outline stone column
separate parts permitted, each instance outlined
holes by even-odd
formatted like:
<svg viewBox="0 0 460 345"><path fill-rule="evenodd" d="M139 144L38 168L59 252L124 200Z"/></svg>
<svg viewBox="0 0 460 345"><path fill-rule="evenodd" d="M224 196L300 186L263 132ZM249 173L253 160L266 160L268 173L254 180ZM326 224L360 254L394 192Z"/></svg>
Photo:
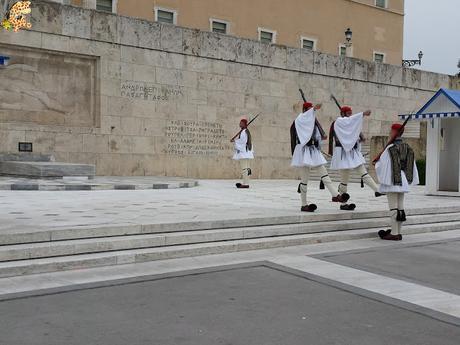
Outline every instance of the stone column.
<svg viewBox="0 0 460 345"><path fill-rule="evenodd" d="M83 7L85 8L92 9L96 9L96 0L83 0L82 3Z"/></svg>

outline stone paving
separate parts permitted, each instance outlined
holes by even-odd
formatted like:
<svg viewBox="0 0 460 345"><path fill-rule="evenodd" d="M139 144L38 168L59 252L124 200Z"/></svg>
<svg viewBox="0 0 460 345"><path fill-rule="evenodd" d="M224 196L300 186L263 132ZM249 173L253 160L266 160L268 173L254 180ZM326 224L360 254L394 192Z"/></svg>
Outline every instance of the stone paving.
<svg viewBox="0 0 460 345"><path fill-rule="evenodd" d="M77 177L66 177L62 179L37 179L0 176L0 190L29 191L52 191L105 190L137 190L160 189L165 189L188 188L197 186L198 182L195 180L183 178L148 176L150 177L110 177L98 176L92 179Z"/></svg>
<svg viewBox="0 0 460 345"><path fill-rule="evenodd" d="M33 345L74 344L95 341L99 344L213 344L222 343L245 344L385 344L458 344L460 320L460 300L457 275L460 229L436 233L405 235L402 243L390 243L376 238L204 256L4 278L0 279L0 313L7 332L0 331L0 338L10 344ZM108 191L44 191L36 192L0 191L0 232L105 226L191 222L239 219L270 219L299 216L299 197L296 192L298 180L253 181L249 190L236 190L233 181L208 180L200 182L198 187L189 189ZM417 187L407 196L406 209L459 206L460 198L425 196L423 187ZM370 189L362 189L354 183L349 189L360 213L387 210L386 197L374 198ZM318 190L316 181L311 187L311 199L320 207L315 217L341 214L338 205L330 202L327 192Z"/></svg>
<svg viewBox="0 0 460 345"><path fill-rule="evenodd" d="M408 345L433 344L456 345L460 335L460 328L455 326L400 307L391 305L281 270L262 265L250 267L236 267L160 279L152 278L146 281L0 302L0 313L2 317L2 328L9 330L1 336L6 345L77 345L81 344L120 345L132 344L141 345L161 344L182 345L248 344L255 345L301 345L305 344L324 345L336 344L371 345L401 344Z"/></svg>
<svg viewBox="0 0 460 345"><path fill-rule="evenodd" d="M250 190L237 190L234 186L234 181L226 180L205 180L200 182L198 187L186 189L158 190L139 190L79 191L70 192L54 191L29 192L11 191L0 191L0 231L53 229L92 226L105 226L151 224L241 219L272 218L288 216L299 216L300 200L297 190L298 180L263 180L253 181ZM425 196L423 187L416 187L406 198L406 209L446 206L460 206L460 198ZM356 212L387 210L386 197L375 198L371 190L367 188L361 189L358 184L351 184L349 190L352 196L352 201L358 205ZM310 201L318 204L319 208L315 214L321 215L342 213L347 211L340 211L337 204L331 202L329 194L325 191L319 190L316 181L310 187Z"/></svg>
<svg viewBox="0 0 460 345"><path fill-rule="evenodd" d="M0 339L9 345L40 345L96 343L101 345L150 344L279 344L292 345L303 344L382 345L457 344L460 330L460 296L424 286L419 279L394 279L384 275L367 272L314 258L308 255L348 255L349 251L366 252L380 251L389 255L396 250L400 251L425 248L422 256L425 262L436 259L437 255L431 248L447 242L458 242L460 231L448 231L440 233L411 235L406 237L404 243L390 243L374 239L328 243L286 248L179 259L128 265L0 279L0 312L3 326L0 330ZM366 257L362 259L369 265L378 263L381 258ZM417 267L406 266L409 274L417 272ZM449 281L449 267L442 281ZM446 253L455 261L455 253Z"/></svg>
<svg viewBox="0 0 460 345"><path fill-rule="evenodd" d="M389 248L378 248L346 252L330 253L318 256L318 258L338 264L399 279L418 283L432 288L449 292L453 294L460 295L460 271L458 268L460 265L460 239L451 239L450 241L446 241Z"/></svg>

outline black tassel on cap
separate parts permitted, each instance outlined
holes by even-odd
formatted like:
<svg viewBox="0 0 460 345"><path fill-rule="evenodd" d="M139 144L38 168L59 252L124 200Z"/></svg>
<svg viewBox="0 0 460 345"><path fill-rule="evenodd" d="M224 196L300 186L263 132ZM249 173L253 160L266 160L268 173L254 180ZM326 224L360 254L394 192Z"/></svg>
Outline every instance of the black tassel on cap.
<svg viewBox="0 0 460 345"><path fill-rule="evenodd" d="M361 180L361 188L364 188L364 182L362 177Z"/></svg>

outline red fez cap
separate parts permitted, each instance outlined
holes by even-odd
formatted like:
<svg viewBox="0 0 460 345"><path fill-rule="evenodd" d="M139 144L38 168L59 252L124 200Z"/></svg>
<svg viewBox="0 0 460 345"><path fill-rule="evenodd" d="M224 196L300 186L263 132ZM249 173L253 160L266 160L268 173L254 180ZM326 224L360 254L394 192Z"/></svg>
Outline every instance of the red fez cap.
<svg viewBox="0 0 460 345"><path fill-rule="evenodd" d="M341 112L343 113L352 112L352 108L348 106L344 106L342 107L341 108Z"/></svg>
<svg viewBox="0 0 460 345"><path fill-rule="evenodd" d="M402 124L398 123L394 123L391 127L391 129L397 131L401 133L401 134L404 133L404 128Z"/></svg>
<svg viewBox="0 0 460 345"><path fill-rule="evenodd" d="M241 118L240 122L243 122L247 127L248 123L248 120L247 119L243 117L244 118Z"/></svg>
<svg viewBox="0 0 460 345"><path fill-rule="evenodd" d="M303 105L303 109L306 110L314 106L313 105L311 102L304 102Z"/></svg>

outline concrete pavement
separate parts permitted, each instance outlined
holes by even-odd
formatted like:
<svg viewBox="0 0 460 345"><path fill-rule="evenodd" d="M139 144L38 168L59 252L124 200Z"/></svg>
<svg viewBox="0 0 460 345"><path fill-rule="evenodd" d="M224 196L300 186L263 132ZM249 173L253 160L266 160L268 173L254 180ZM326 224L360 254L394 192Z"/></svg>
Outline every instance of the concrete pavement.
<svg viewBox="0 0 460 345"><path fill-rule="evenodd" d="M16 293L2 296L4 300L0 304L2 319L1 339L8 345L98 344L102 345L147 344L292 344L384 345L456 344L460 334L460 305L459 296L428 287L418 282L392 278L369 269L365 272L305 255L348 255L350 251L390 253L418 247L430 247L445 243L458 243L460 230L439 233L407 236L405 244L396 244L378 240L349 241L242 253L237 253L171 260L132 265L0 279L0 292L8 286L16 288ZM433 251L423 251L422 255L426 261L433 259ZM366 257L359 262L376 263L372 258ZM32 289L20 293L18 288L28 286ZM395 298L387 298L390 290Z"/></svg>
<svg viewBox="0 0 460 345"><path fill-rule="evenodd" d="M456 345L460 334L460 327L395 306L387 304L302 277L261 265L250 267L234 267L219 271L214 271L108 287L98 288L3 302L0 306L3 327L9 331L2 334L2 341L9 345L74 345L87 344L110 345L143 344L178 345L182 344L213 345L217 344L290 345L313 344L318 345L341 344L366 345L409 345L432 344Z"/></svg>

